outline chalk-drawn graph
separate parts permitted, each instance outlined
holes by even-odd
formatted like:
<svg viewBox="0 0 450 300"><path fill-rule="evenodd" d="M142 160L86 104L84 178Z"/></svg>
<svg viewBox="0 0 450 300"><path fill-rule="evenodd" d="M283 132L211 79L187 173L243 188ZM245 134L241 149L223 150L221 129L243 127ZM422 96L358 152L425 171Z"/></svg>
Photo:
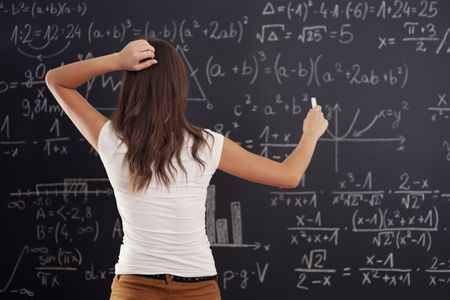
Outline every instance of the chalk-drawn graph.
<svg viewBox="0 0 450 300"><path fill-rule="evenodd" d="M242 216L241 209L241 203L237 201L231 202L230 206L231 210L231 235L232 239L230 242L229 224L228 220L225 218L216 219L216 186L211 184L208 188L206 202L206 231L211 247L233 247L246 248L248 247L256 249L260 248L261 244L258 242L251 244L247 244L243 242ZM267 249L268 246L263 246Z"/></svg>
<svg viewBox="0 0 450 300"><path fill-rule="evenodd" d="M361 109L357 109L350 124L344 133L340 135L341 129L340 131L339 115L343 112L339 104L335 104L332 108L331 106L326 113L326 118L331 122L325 134L318 140L321 142L330 142L334 144L334 169L337 174L339 171L339 144L343 142L360 143L396 143L397 145L396 151L404 151L405 147L406 137L402 135L391 137L363 137L379 120L391 117L394 119L392 127L396 128L401 119L402 110L383 109L376 113L372 118L368 125L366 125L360 129L355 128ZM265 126L259 137L262 141L259 145L262 149L261 154L267 157L269 156L269 150L273 148L294 148L298 145L294 143L286 143L287 138L291 134L285 134L285 138L282 143L273 140L281 135L275 132L272 132L269 126ZM273 156L273 158L282 158L279 156Z"/></svg>

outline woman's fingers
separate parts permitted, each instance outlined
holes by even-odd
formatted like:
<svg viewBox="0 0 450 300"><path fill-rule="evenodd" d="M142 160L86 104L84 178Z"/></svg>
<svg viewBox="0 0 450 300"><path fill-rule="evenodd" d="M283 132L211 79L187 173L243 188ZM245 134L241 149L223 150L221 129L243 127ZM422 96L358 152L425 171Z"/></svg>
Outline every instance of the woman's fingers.
<svg viewBox="0 0 450 300"><path fill-rule="evenodd" d="M138 71L142 70L143 69L147 68L157 63L158 62L154 59L151 59L140 63L135 66L135 70Z"/></svg>
<svg viewBox="0 0 450 300"><path fill-rule="evenodd" d="M148 42L145 40L138 40L138 43L136 45L136 50L139 51L146 51L151 50L149 51L155 52L155 48Z"/></svg>
<svg viewBox="0 0 450 300"><path fill-rule="evenodd" d="M148 50L148 51L141 52L137 53L137 55L136 56L139 61L150 58L154 58L155 56L154 52Z"/></svg>
<svg viewBox="0 0 450 300"><path fill-rule="evenodd" d="M147 44L142 45L137 48L139 52L140 51L150 51L155 52L155 48L152 46L147 42L145 43Z"/></svg>
<svg viewBox="0 0 450 300"><path fill-rule="evenodd" d="M155 59L155 49L147 40L141 39L130 42L125 46L121 52L121 55L123 62L124 69L129 70L139 71L145 68L147 68L157 63Z"/></svg>

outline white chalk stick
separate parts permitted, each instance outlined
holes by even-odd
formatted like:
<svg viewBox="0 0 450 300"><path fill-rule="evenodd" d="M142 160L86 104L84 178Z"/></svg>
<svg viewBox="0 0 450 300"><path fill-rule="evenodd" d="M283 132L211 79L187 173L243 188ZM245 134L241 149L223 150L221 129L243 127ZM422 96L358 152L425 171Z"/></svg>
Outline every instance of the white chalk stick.
<svg viewBox="0 0 450 300"><path fill-rule="evenodd" d="M317 104L316 98L315 97L311 97L311 105L313 109Z"/></svg>

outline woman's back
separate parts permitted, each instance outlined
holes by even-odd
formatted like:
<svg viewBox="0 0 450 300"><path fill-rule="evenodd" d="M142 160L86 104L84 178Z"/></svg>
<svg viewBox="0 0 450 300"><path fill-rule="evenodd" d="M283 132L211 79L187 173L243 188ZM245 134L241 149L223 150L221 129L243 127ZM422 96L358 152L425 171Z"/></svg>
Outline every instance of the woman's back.
<svg viewBox="0 0 450 300"><path fill-rule="evenodd" d="M286 188L295 188L302 178L311 159L317 142L328 126L319 105L309 111L303 123L303 133L297 147L281 163L250 152L224 136L210 131L212 137L199 127L190 124L185 115L188 92L188 75L181 57L173 46L160 40L140 39L129 43L119 52L84 61L69 64L47 72L45 79L50 90L85 138L100 155L113 188L124 232L118 263L115 267L115 275L111 288L111 299L172 299L176 298L203 299L221 299L217 281L216 270L205 228L205 202L209 181L217 168L229 174L257 183ZM85 100L75 89L94 76L116 70L125 70L118 102L109 120ZM172 286L172 279L181 283ZM174 175L171 166L177 171Z"/></svg>
<svg viewBox="0 0 450 300"><path fill-rule="evenodd" d="M187 134L181 152L181 159L187 175L178 168L177 173L170 185L166 188L152 179L147 189L133 193L128 192L128 186L130 175L127 165L122 163L128 147L122 143L113 128L111 121L107 121L100 132L98 140L99 154L114 190L118 211L121 217L124 234L123 241L120 250L119 260L115 267L117 274L158 274L170 272L177 275L190 277L216 274L215 264L205 230L205 202L208 184L219 164L224 138L221 134L208 130L213 136L205 134L208 144L200 149L199 156L205 163L205 169L191 157L192 140Z"/></svg>

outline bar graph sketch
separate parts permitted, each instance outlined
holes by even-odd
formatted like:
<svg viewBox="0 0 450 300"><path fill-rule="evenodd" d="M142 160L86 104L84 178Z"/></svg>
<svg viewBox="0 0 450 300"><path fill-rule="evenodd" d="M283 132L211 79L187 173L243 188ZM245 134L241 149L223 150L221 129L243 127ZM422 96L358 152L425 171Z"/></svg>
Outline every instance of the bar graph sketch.
<svg viewBox="0 0 450 300"><path fill-rule="evenodd" d="M216 219L216 185L209 185L208 187L206 201L206 231L211 247L252 247L256 250L262 245L258 242L251 244L247 244L243 242L243 230L242 223L241 202L235 201L230 203L231 215L231 223L225 218L220 218ZM230 225L231 227L231 236L230 233Z"/></svg>

